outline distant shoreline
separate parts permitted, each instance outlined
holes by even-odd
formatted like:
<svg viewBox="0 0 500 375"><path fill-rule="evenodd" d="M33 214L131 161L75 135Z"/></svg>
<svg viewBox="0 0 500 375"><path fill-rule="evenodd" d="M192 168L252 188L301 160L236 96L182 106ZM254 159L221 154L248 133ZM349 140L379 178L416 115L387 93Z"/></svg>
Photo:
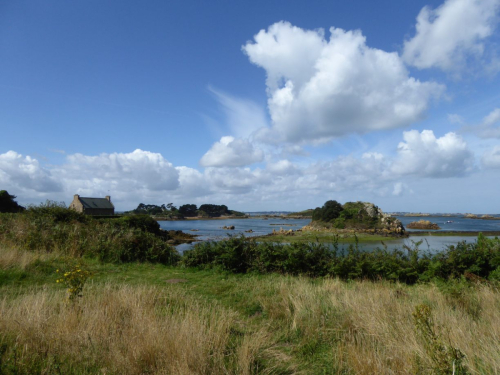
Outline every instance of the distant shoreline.
<svg viewBox="0 0 500 375"><path fill-rule="evenodd" d="M231 216L209 217L188 217L181 219L176 219L164 217L151 217L157 221L187 221L208 220L216 220L239 219L269 219L292 220L297 220L304 219L303 217L286 217L280 216L267 215L263 216ZM305 219L309 219L311 218L306 217Z"/></svg>
<svg viewBox="0 0 500 375"><path fill-rule="evenodd" d="M405 231L410 237L415 236L466 236L477 237L481 233L486 236L500 236L500 231L436 231L418 230L420 231L414 230L416 231Z"/></svg>
<svg viewBox="0 0 500 375"><path fill-rule="evenodd" d="M391 216L396 217L411 217L426 218L435 217L458 218L468 219L491 220L500 220L500 217L496 216L489 216L485 217L477 215L473 216L474 217L468 216L467 217L468 214L436 214L414 213L403 213L405 214L397 213L390 213Z"/></svg>

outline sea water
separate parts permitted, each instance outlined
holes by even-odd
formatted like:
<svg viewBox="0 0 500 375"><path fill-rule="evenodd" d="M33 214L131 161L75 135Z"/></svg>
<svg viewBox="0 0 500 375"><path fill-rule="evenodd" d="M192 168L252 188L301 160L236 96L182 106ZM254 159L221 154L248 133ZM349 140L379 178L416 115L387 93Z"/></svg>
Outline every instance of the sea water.
<svg viewBox="0 0 500 375"><path fill-rule="evenodd" d="M273 229L278 230L282 229L286 230L290 229L297 230L310 223L311 219L267 218L248 218L244 219L181 220L177 221L159 221L160 227L166 230L181 230L187 233L197 235L197 240L219 240L233 236L242 235L246 237L260 236L272 233ZM418 249L428 251L440 251L451 245L456 245L459 241L476 242L476 236L459 235L455 236L428 236L429 230L422 231L407 229L407 232L412 233L412 237L384 241L364 242L359 244L359 248L367 251L377 248L402 249L404 244L411 247L416 243L422 241ZM455 231L472 232L500 231L500 220L469 219L461 217L442 216L438 217L416 217L398 216L405 228L411 221L428 220L439 225L441 229L430 232ZM194 244L182 244L177 246L178 251L182 252L191 248ZM224 226L235 226L234 230L223 229ZM347 248L349 244L339 244L340 249ZM427 234L421 236L415 235L419 232Z"/></svg>

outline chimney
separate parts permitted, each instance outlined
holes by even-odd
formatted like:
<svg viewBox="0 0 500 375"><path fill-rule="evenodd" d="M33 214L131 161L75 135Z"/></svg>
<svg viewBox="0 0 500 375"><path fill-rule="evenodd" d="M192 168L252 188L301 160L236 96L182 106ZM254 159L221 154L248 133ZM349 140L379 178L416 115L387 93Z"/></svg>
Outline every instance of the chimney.
<svg viewBox="0 0 500 375"><path fill-rule="evenodd" d="M106 199L111 202L110 197L111 196L105 196Z"/></svg>
<svg viewBox="0 0 500 375"><path fill-rule="evenodd" d="M79 196L80 195L76 194L74 196L74 201L75 199L78 200Z"/></svg>

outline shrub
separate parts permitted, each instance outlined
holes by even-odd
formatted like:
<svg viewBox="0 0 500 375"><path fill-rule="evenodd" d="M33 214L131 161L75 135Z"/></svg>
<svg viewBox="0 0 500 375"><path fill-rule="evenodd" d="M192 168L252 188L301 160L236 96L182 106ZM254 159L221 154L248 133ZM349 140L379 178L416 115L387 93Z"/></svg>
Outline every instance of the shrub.
<svg viewBox="0 0 500 375"><path fill-rule="evenodd" d="M179 260L179 256L176 250L167 244L168 234L160 229L158 223L147 216L134 216L117 219L96 219L65 208L62 204L49 202L36 207L31 207L23 214L0 214L0 244L27 250L42 250L48 252L58 251L69 256L87 256L96 257L103 261L119 262L146 261L173 264Z"/></svg>
<svg viewBox="0 0 500 375"><path fill-rule="evenodd" d="M458 279L464 275L474 275L479 278L498 278L498 261L500 254L500 239L489 240L479 236L477 243L470 244L462 243L456 246L451 246L439 253L420 252L421 241L409 246L405 245L403 250L390 251L378 248L369 252L359 250L357 244L351 245L344 251L339 251L337 241L330 245L314 243L302 244L260 243L240 237L234 237L224 241L199 243L191 250L185 252L181 262L184 266L207 268L217 267L227 271L239 273L254 272L264 273L275 272L295 275L324 276L338 277L345 280L354 279L384 279L412 284L422 281Z"/></svg>

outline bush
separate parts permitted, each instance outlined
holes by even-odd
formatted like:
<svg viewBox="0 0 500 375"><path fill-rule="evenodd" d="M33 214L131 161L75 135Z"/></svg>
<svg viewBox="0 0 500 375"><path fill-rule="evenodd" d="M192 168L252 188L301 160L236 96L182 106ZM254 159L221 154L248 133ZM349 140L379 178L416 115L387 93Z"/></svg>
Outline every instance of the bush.
<svg viewBox="0 0 500 375"><path fill-rule="evenodd" d="M219 242L207 242L198 244L191 250L185 252L181 262L185 267L217 268L236 273L258 272L263 273L275 272L295 275L324 276L338 277L345 280L354 279L383 279L413 284L421 281L459 279L464 275L474 275L478 278L491 279L498 279L500 256L500 239L487 239L480 235L477 242L472 244L460 243L436 254L422 253L419 248L421 241L409 246L405 246L403 250L390 251L378 248L370 252L360 251L356 244L350 245L346 251L340 251L336 242L330 245L316 243L300 244L260 243L240 237L235 237Z"/></svg>
<svg viewBox="0 0 500 375"><path fill-rule="evenodd" d="M176 250L166 243L169 237L167 232L162 231L156 221L147 216L133 216L116 219L96 219L66 208L62 204L49 202L36 207L30 207L24 214L0 214L0 244L21 249L32 250L40 250L48 252L58 251L66 255L80 257L84 256L97 258L103 261L118 262L146 261L167 264L175 264L180 258Z"/></svg>

